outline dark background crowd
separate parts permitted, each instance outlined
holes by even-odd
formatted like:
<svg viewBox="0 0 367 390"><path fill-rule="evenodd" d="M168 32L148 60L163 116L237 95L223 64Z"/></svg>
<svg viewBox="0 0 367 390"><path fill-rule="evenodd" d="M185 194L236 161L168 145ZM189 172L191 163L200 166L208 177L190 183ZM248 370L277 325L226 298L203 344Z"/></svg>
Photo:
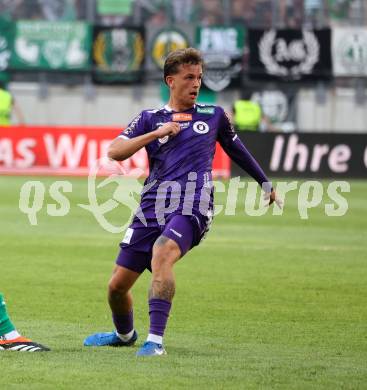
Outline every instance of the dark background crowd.
<svg viewBox="0 0 367 390"><path fill-rule="evenodd" d="M250 27L260 26L265 27L273 26L282 27L299 27L305 24L320 26L334 23L357 24L366 23L367 5L364 0L194 0L122 0L114 4L121 4L109 15L104 12L104 0L0 0L0 14L14 19L57 20L87 20L109 24L125 22L132 23L161 24L178 23L191 23L195 22L201 25L244 23Z"/></svg>

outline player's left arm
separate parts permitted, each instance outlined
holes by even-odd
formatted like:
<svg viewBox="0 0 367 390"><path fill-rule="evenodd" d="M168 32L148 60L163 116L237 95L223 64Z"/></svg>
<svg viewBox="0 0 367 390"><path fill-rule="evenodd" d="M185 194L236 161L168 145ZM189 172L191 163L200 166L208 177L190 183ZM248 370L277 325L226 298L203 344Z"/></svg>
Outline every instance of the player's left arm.
<svg viewBox="0 0 367 390"><path fill-rule="evenodd" d="M264 198L269 201L269 205L275 201L280 208L281 205L272 186L272 184L256 160L247 149L236 133L226 113L223 110L223 114L218 133L218 141L230 158L236 163L253 178L258 182L265 192Z"/></svg>

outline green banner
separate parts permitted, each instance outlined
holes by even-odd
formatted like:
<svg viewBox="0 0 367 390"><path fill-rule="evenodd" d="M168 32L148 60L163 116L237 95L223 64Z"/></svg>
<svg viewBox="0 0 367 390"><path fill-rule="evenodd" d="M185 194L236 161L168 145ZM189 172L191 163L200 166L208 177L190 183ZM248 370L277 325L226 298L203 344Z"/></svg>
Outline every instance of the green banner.
<svg viewBox="0 0 367 390"><path fill-rule="evenodd" d="M11 67L17 69L28 70L32 69L37 70L85 70L89 68L92 36L90 25L84 22L57 22L35 21L19 21L16 25L16 29L14 45L14 49L11 61Z"/></svg>
<svg viewBox="0 0 367 390"><path fill-rule="evenodd" d="M132 12L132 7L133 1L131 0L97 0L97 11L99 15L130 15Z"/></svg>
<svg viewBox="0 0 367 390"><path fill-rule="evenodd" d="M13 43L15 27L14 23L4 19L0 18L0 80L4 80L6 72L9 66L11 55L12 43Z"/></svg>
<svg viewBox="0 0 367 390"><path fill-rule="evenodd" d="M205 71L203 79L204 84L210 89L217 92L223 90L232 84L238 84L242 70L242 58L244 50L245 35L246 31L243 26L218 26L198 27L196 31L196 47L200 49L203 54L205 63Z"/></svg>
<svg viewBox="0 0 367 390"><path fill-rule="evenodd" d="M144 56L144 35L143 30L139 28L117 27L101 27L95 26L94 31L93 56L94 69L93 78L96 83L119 83L138 81L142 76Z"/></svg>
<svg viewBox="0 0 367 390"><path fill-rule="evenodd" d="M245 30L243 26L235 25L237 26L218 26L198 27L196 30L196 46L204 53L224 53L229 55L232 57L240 56L243 54L245 37Z"/></svg>

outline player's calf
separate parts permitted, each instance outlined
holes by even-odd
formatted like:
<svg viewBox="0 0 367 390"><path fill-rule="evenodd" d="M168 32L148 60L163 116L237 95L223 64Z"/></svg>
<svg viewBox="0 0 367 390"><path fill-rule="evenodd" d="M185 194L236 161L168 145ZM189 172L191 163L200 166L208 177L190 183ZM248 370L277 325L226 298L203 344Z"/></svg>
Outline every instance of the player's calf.
<svg viewBox="0 0 367 390"><path fill-rule="evenodd" d="M173 299L175 291L175 283L173 271L173 267L175 263L180 257L181 252L176 242L161 235L156 242L153 248L152 269L152 281L149 293L149 305L150 327L148 336L146 341L137 353L137 356L159 356L167 354L163 347L163 337L171 308L171 303Z"/></svg>

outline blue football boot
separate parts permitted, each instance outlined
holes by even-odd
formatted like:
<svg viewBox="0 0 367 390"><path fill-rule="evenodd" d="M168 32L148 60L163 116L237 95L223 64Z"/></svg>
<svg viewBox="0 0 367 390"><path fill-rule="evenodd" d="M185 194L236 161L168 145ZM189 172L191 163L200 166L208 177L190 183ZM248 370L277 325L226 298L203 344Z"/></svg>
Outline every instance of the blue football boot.
<svg viewBox="0 0 367 390"><path fill-rule="evenodd" d="M120 339L117 335L115 331L106 333L98 333L88 336L84 341L84 346L112 346L116 347L127 346L132 346L135 342L137 340L138 336L137 332L134 329L134 333L130 340L125 342Z"/></svg>
<svg viewBox="0 0 367 390"><path fill-rule="evenodd" d="M159 356L166 355L167 353L161 344L155 343L150 341L146 341L141 348L137 351L136 356Z"/></svg>

